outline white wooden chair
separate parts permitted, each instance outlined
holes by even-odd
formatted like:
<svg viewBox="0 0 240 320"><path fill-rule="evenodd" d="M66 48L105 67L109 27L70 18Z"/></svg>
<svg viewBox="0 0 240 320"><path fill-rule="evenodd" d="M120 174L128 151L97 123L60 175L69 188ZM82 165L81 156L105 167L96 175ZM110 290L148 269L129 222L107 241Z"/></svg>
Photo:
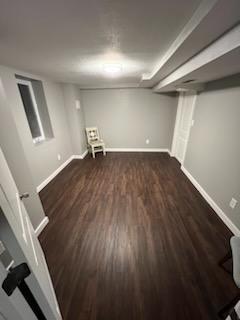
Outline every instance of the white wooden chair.
<svg viewBox="0 0 240 320"><path fill-rule="evenodd" d="M103 152L104 156L106 155L105 146L105 144L103 140L101 139L100 138L99 132L97 127L87 127L86 130L87 140L88 146L92 154L93 158L95 158L95 153L98 152Z"/></svg>

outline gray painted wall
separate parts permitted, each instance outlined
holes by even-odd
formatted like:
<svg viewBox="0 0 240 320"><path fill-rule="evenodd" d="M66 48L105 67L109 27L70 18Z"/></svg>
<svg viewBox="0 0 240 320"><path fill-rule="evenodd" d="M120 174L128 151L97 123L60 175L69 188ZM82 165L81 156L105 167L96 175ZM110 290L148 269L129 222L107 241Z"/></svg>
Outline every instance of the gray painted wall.
<svg viewBox="0 0 240 320"><path fill-rule="evenodd" d="M9 79L11 83L11 75L7 73L1 68L0 75L0 140L0 146L3 152L16 184L20 193L28 192L30 195L29 199L23 200L34 228L38 226L45 216L41 203L31 176L29 167L23 147L12 113L11 107L7 99L3 85L2 78L3 77L5 81L5 84L7 84Z"/></svg>
<svg viewBox="0 0 240 320"><path fill-rule="evenodd" d="M73 153L75 155L81 155L87 149L86 145L85 132L85 119L82 105L81 104L80 90L76 85L70 84L64 84L62 85L64 96L64 101L68 122L71 141ZM80 109L76 109L76 100L80 100Z"/></svg>
<svg viewBox="0 0 240 320"><path fill-rule="evenodd" d="M98 126L100 133L108 148L170 148L172 140L173 130L176 113L177 101L176 96L154 94L150 89L107 89L103 90L81 90L81 95L86 121L86 126ZM150 139L150 143L146 145L146 139Z"/></svg>
<svg viewBox="0 0 240 320"><path fill-rule="evenodd" d="M238 228L240 228L240 127L239 123L240 119L240 76L236 76L207 84L207 90L198 96L194 115L195 121L191 131L189 143L184 164L184 166L219 206ZM232 197L238 199L238 204L234 210L229 207L229 203Z"/></svg>
<svg viewBox="0 0 240 320"><path fill-rule="evenodd" d="M64 103L62 88L60 84L45 80L33 75L30 75L4 67L0 67L0 75L6 94L7 100L12 112L24 150L32 176L35 187L36 187L48 177L63 163L72 155L72 150L70 140L69 131ZM42 143L34 145L32 139L19 91L16 84L15 73L35 79L42 80L45 96L54 136L55 137ZM61 160L56 159L59 153L61 156Z"/></svg>

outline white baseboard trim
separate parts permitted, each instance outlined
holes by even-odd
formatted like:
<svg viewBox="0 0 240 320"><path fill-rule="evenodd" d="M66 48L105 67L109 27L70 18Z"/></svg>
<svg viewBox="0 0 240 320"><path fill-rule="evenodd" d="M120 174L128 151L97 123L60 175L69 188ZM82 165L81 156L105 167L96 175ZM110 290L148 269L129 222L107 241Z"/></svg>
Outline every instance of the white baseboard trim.
<svg viewBox="0 0 240 320"><path fill-rule="evenodd" d="M67 160L61 165L47 178L38 186L37 187L37 192L39 193L52 179L56 177L58 173L59 173L72 161L73 157L72 155L68 160Z"/></svg>
<svg viewBox="0 0 240 320"><path fill-rule="evenodd" d="M37 235L37 238L49 222L49 219L46 215L44 218L35 230L35 234Z"/></svg>
<svg viewBox="0 0 240 320"><path fill-rule="evenodd" d="M170 153L169 149L165 148L106 148L106 151L109 152L165 152Z"/></svg>
<svg viewBox="0 0 240 320"><path fill-rule="evenodd" d="M88 153L88 150L86 150L80 155L74 155L72 156L74 160L75 159L84 159Z"/></svg>
<svg viewBox="0 0 240 320"><path fill-rule="evenodd" d="M36 188L38 194L53 178L54 178L74 159L84 159L87 154L88 154L88 150L85 150L83 154L79 155L73 155L67 160L59 167L47 178Z"/></svg>
<svg viewBox="0 0 240 320"><path fill-rule="evenodd" d="M234 235L239 236L240 236L240 231L234 224L227 216L223 211L209 195L201 186L196 180L189 172L184 166L181 166L181 169L191 182L212 208L224 223L230 230Z"/></svg>
<svg viewBox="0 0 240 320"><path fill-rule="evenodd" d="M88 150L86 150L80 155L73 155L67 160L59 167L47 178L36 188L38 194L51 180L52 180L74 159L84 159L88 153ZM170 154L170 153L169 149L165 148L161 149L162 148L106 148L106 151L109 152L165 152Z"/></svg>

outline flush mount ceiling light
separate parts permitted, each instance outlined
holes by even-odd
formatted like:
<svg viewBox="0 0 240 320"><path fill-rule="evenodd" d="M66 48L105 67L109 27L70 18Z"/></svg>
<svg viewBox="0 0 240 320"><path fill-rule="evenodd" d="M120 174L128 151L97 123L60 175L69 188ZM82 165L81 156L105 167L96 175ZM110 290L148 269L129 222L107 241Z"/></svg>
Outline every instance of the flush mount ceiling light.
<svg viewBox="0 0 240 320"><path fill-rule="evenodd" d="M124 79L130 77L138 77L139 73L142 73L146 65L136 60L132 60L128 57L120 53L112 52L107 52L99 55L92 56L88 56L80 62L78 66L76 67L77 71L84 75L96 77L96 79L105 78L104 80L110 79L108 81L116 81L120 78Z"/></svg>
<svg viewBox="0 0 240 320"><path fill-rule="evenodd" d="M110 76L116 76L120 74L122 70L122 65L118 63L106 63L103 65L103 69L105 73L106 74Z"/></svg>

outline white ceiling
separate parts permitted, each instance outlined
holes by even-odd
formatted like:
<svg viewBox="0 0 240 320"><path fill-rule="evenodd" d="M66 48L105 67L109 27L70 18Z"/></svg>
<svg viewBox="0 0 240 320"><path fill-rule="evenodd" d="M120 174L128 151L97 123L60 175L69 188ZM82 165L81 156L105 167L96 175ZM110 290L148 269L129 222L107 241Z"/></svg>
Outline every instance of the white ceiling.
<svg viewBox="0 0 240 320"><path fill-rule="evenodd" d="M228 76L240 72L240 24L238 24L200 52L163 79L154 87L154 92L163 92L175 90L175 88L184 85L185 88L196 87L196 83L202 83ZM192 80L195 79L186 85L186 81Z"/></svg>
<svg viewBox="0 0 240 320"><path fill-rule="evenodd" d="M77 83L82 87L113 87L138 86L144 73L151 73L156 63L165 53L194 13L201 1L197 0L84 0L52 0L48 1L30 0L2 0L0 14L0 64L14 67L21 70L46 76L58 81ZM122 70L119 77L113 78L104 76L103 64L107 62L121 62Z"/></svg>
<svg viewBox="0 0 240 320"><path fill-rule="evenodd" d="M186 87L187 88L191 88L192 85L194 90L194 85L200 84L219 79L235 74L240 73L240 48L237 48L229 53L222 56L220 58L213 61L190 73L186 76L176 81L174 81L170 84L157 91L160 92L171 92L176 90L176 88ZM195 81L185 85L184 82L191 79L195 79Z"/></svg>
<svg viewBox="0 0 240 320"><path fill-rule="evenodd" d="M17 0L2 0L0 14L0 64L10 66L20 70L46 77L57 81L75 83L82 88L141 87L152 87L163 82L177 70L214 43L221 36L240 21L240 0L111 0ZM208 63L187 76L183 75L178 81L174 81L163 88L160 84L158 92L174 90L175 85L194 76L198 82L207 81L240 71L238 66L240 59L237 49L231 56L230 53L218 62ZM122 69L117 76L113 77L106 74L106 63L119 63Z"/></svg>
<svg viewBox="0 0 240 320"><path fill-rule="evenodd" d="M236 25L240 20L240 0L203 0L195 13L194 19L188 22L183 31L179 36L179 45L169 49L166 54L167 58L160 60L156 68L157 71L141 82L141 86L146 87L152 87L194 56L210 45L227 31ZM185 33L186 37L184 38Z"/></svg>

